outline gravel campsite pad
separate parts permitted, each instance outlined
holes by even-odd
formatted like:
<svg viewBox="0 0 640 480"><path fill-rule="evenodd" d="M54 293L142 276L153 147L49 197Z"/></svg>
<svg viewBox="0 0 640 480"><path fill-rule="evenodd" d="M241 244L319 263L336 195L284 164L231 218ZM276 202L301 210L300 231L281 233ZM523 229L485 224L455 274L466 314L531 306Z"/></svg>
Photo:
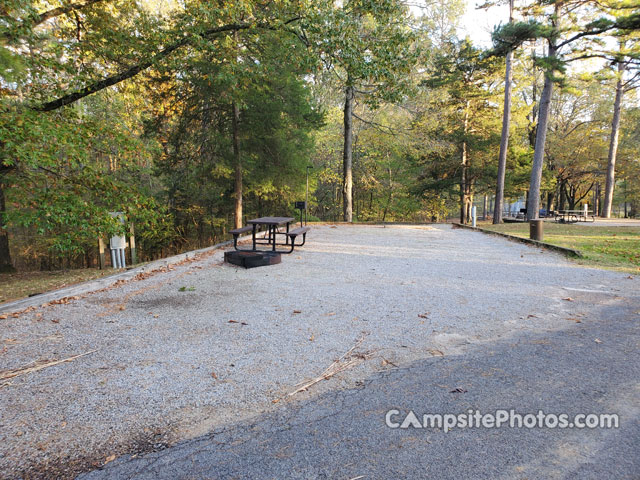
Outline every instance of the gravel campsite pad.
<svg viewBox="0 0 640 480"><path fill-rule="evenodd" d="M370 373L429 357L456 355L482 344L527 333L577 328L578 323L603 306L626 302L638 295L639 281L621 273L579 267L558 254L474 232L452 229L448 226L325 226L313 226L304 247L282 258L282 264L246 270L222 263L223 251L99 292L0 320L0 371L20 374L0 381L0 477L71 475L109 462L121 454L159 449L183 439L198 437L213 429L335 389L350 387ZM294 395L289 394L311 383L339 358L346 368Z"/></svg>

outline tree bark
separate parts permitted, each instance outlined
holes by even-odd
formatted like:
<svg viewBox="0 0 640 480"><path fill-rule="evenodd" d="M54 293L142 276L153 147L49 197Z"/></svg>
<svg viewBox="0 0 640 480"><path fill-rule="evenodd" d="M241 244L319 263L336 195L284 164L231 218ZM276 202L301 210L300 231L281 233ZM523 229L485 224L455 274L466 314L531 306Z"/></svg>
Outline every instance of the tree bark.
<svg viewBox="0 0 640 480"><path fill-rule="evenodd" d="M488 206L488 196L489 195L485 194L483 200L483 212L482 219L486 221L487 220Z"/></svg>
<svg viewBox="0 0 640 480"><path fill-rule="evenodd" d="M390 207L393 196L392 172L392 171L391 167L388 167L389 183L389 189L387 201L383 212L382 221L383 223L386 219L389 207Z"/></svg>
<svg viewBox="0 0 640 480"><path fill-rule="evenodd" d="M623 79L625 68L624 62L620 61L618 64L618 78L616 88L616 94L615 98L609 149L604 199L602 210L602 216L605 218L610 218L613 201L613 196L615 184L615 167L619 138L619 131L622 100L624 92Z"/></svg>
<svg viewBox="0 0 640 480"><path fill-rule="evenodd" d="M0 182L0 272L11 272L15 271L12 263L10 254L8 233L6 229L5 217L6 211L6 205L4 191L2 182Z"/></svg>
<svg viewBox="0 0 640 480"><path fill-rule="evenodd" d="M506 169L506 163L508 146L511 111L512 70L513 51L509 50L506 57L505 85L504 100L503 118L499 156L498 170L496 190L495 205L493 217L493 224L498 224L502 223L502 213L504 201L504 188ZM510 0L509 5L510 12L509 15L509 23L513 23L513 5L514 1Z"/></svg>
<svg viewBox="0 0 640 480"><path fill-rule="evenodd" d="M461 172L460 195L460 223L463 224L467 223L468 215L467 211L469 194L468 181L468 147L466 137L468 131L469 115L469 107L470 103L468 100L465 105L463 127L463 139L461 147Z"/></svg>
<svg viewBox="0 0 640 480"><path fill-rule="evenodd" d="M353 160L353 112L354 90L353 86L347 86L345 92L344 119L344 139L343 162L343 220L346 222L352 222L353 204L352 194L353 186L352 168Z"/></svg>
<svg viewBox="0 0 640 480"><path fill-rule="evenodd" d="M243 225L243 177L242 164L239 143L239 123L240 113L236 102L232 102L232 135L233 151L235 171L235 197L234 220L235 228L241 228Z"/></svg>
<svg viewBox="0 0 640 480"><path fill-rule="evenodd" d="M553 90L553 72L545 72L545 80L543 90L540 99L540 105L538 115L538 124L536 130L535 148L530 183L529 196L527 204L527 220L537 219L539 215L541 181L545 149L547 129L550 111L550 106ZM554 43L549 43L549 56L552 60L556 57L557 49Z"/></svg>

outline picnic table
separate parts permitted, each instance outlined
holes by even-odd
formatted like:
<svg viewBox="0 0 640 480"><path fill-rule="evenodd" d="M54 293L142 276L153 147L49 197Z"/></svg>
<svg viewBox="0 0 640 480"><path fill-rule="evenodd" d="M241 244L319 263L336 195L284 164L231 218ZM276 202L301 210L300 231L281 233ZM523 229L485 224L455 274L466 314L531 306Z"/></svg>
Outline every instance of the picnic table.
<svg viewBox="0 0 640 480"><path fill-rule="evenodd" d="M268 234L267 243L272 246L273 251L276 251L276 234L285 234L285 244L288 245L289 239L288 235L290 227L290 223L295 221L295 218L291 217L261 217L254 219L248 220L247 223L252 226L252 239L253 249L255 252L258 241L256 235L258 226L262 225L267 227ZM286 225L286 232L279 232L277 228L283 225Z"/></svg>
<svg viewBox="0 0 640 480"><path fill-rule="evenodd" d="M588 211L582 210L561 210L555 214L555 221L559 223L567 223L588 222L595 222L595 215Z"/></svg>
<svg viewBox="0 0 640 480"><path fill-rule="evenodd" d="M276 245L289 245L291 250L279 253L291 253L295 246L303 246L306 240L306 233L311 229L308 227L302 227L290 230L290 224L297 220L292 217L262 217L253 219L247 221L247 226L230 231L234 238L234 249L240 250L237 246L237 238L242 233L252 232L252 251L257 251L257 244L264 243L271 246L273 252L276 252ZM257 233L260 226L267 226L267 234L265 237L266 243L257 238ZM303 235L303 241L300 245L295 245L295 240L298 235ZM277 243L277 235L285 235L285 243ZM285 225L285 231L281 232L277 229Z"/></svg>

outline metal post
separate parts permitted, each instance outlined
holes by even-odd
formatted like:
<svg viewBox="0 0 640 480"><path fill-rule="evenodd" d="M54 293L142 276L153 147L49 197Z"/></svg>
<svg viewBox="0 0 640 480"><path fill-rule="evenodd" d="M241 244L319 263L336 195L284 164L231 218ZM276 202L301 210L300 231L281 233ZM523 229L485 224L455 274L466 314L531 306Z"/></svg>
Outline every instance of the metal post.
<svg viewBox="0 0 640 480"><path fill-rule="evenodd" d="M105 244L102 238L98 238L99 258L99 265L100 269L104 269L105 267Z"/></svg>
<svg viewBox="0 0 640 480"><path fill-rule="evenodd" d="M308 222L308 203L309 183L309 169L313 169L313 166L309 165L306 168L306 186L305 207L305 226Z"/></svg>
<svg viewBox="0 0 640 480"><path fill-rule="evenodd" d="M135 242L134 229L134 225L130 223L130 242L131 262L134 266L137 262L137 252Z"/></svg>
<svg viewBox="0 0 640 480"><path fill-rule="evenodd" d="M472 209L472 226L475 227L476 227L477 221L477 213L476 206L473 206Z"/></svg>

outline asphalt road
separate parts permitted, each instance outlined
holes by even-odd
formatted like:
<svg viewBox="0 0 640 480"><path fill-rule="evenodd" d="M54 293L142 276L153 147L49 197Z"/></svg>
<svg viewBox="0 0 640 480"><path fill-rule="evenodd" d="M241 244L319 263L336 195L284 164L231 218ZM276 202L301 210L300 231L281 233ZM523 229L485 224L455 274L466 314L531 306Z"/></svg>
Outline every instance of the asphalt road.
<svg viewBox="0 0 640 480"><path fill-rule="evenodd" d="M161 451L133 457L124 456L101 469L82 475L80 479L347 479L433 478L446 479L476 478L513 479L567 478L586 479L640 479L640 344L640 298L611 301L595 308L568 328L544 333L523 333L508 339L476 345L461 355L427 358L402 367L389 369L363 379L355 388L333 391L240 423L215 430L207 435ZM426 413L463 413L475 408L484 413L511 408L522 414L543 412L573 414L619 414L619 429L484 428L454 429L446 433L439 429L393 429L385 426L385 413L392 408L403 413L412 410L420 417ZM583 297L593 299L593 293L584 292Z"/></svg>

